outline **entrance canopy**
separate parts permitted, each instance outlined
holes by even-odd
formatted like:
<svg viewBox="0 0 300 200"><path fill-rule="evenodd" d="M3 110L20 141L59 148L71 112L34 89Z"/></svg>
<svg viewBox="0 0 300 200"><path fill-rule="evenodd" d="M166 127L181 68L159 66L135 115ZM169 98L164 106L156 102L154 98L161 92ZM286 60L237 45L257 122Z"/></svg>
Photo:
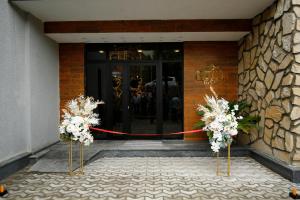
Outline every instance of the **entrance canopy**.
<svg viewBox="0 0 300 200"><path fill-rule="evenodd" d="M17 6L45 22L45 33L51 38L60 43L65 42L101 43L122 42L171 42L194 41L237 41L251 30L251 19L260 13L274 2L274 0L202 0L190 0L186 1L178 0L102 0L26 0L10 0Z"/></svg>

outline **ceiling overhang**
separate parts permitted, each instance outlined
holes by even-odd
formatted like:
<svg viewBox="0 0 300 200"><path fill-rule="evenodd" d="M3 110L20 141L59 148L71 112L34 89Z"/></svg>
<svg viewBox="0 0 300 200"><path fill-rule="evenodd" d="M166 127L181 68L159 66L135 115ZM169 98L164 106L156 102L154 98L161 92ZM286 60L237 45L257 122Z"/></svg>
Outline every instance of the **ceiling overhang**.
<svg viewBox="0 0 300 200"><path fill-rule="evenodd" d="M22 9L30 13L40 19L44 22L49 21L92 21L135 20L163 20L186 19L250 19L260 13L274 2L276 0L10 0L15 4Z"/></svg>
<svg viewBox="0 0 300 200"><path fill-rule="evenodd" d="M276 0L186 0L108 0L42 0L10 0L23 10L30 13L44 22L44 33L57 42L154 42L207 41L236 41L251 31L251 19L272 4Z"/></svg>

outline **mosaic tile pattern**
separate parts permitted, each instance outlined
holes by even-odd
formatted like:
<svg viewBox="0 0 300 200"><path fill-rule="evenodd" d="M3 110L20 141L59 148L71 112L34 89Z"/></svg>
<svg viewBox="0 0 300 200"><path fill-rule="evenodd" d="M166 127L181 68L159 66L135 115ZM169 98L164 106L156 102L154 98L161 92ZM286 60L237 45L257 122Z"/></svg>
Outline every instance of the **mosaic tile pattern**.
<svg viewBox="0 0 300 200"><path fill-rule="evenodd" d="M7 199L32 199L36 200L57 199L67 200L76 199L126 200L141 199L139 200L156 199L162 200L207 199L229 199L234 200L243 199L281 199L288 199L288 192L292 183L271 171L250 158L232 158L232 177L219 177L215 175L215 158L201 157L185 157L181 158L163 157L123 157L121 158L103 158L89 164L85 169L86 174L82 176L72 177L62 173L38 173L23 171L15 174L5 181L9 189L10 195ZM226 159L222 159L223 174L225 175L226 171Z"/></svg>

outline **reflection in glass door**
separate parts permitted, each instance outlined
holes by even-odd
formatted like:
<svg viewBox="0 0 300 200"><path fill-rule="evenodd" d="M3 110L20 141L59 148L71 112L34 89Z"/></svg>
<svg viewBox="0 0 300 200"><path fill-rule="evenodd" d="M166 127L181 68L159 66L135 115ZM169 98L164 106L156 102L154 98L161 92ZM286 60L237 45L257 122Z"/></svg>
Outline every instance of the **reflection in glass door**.
<svg viewBox="0 0 300 200"><path fill-rule="evenodd" d="M130 127L131 133L157 133L156 103L156 90L157 86L156 79L156 66L154 65L136 64L138 65L129 65L129 105L130 123Z"/></svg>
<svg viewBox="0 0 300 200"><path fill-rule="evenodd" d="M111 130L145 134L154 133L161 134L161 137L127 137L122 135L104 134L94 134L95 138L122 139L135 139L139 138L148 139L181 139L181 135L170 135L166 133L182 131L183 127L183 82L182 59L183 53L182 48L182 44L164 44L157 43L153 44L86 44L86 66L86 95L105 101L105 105L101 106L97 111L100 115L102 124L98 127Z"/></svg>
<svg viewBox="0 0 300 200"><path fill-rule="evenodd" d="M163 85L162 83L163 89L163 133L177 132L178 130L182 130L183 122L183 107L182 109L183 103L182 89L183 84L182 73L182 67L180 63L164 62L162 65ZM177 135L163 135L164 139L169 138L181 138Z"/></svg>
<svg viewBox="0 0 300 200"><path fill-rule="evenodd" d="M123 131L124 124L123 119L124 111L123 88L124 74L125 66L121 64L116 64L118 65L113 65L111 69L112 71L112 118L112 122L113 130L118 131Z"/></svg>

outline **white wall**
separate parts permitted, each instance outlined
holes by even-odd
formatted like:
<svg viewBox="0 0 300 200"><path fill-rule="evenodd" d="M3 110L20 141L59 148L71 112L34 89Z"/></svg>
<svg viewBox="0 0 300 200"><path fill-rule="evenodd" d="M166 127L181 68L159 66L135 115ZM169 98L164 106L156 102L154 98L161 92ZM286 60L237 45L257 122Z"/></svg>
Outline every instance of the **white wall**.
<svg viewBox="0 0 300 200"><path fill-rule="evenodd" d="M53 143L58 140L58 133L57 129L59 121L59 72L58 49L58 45L43 34L43 24L37 19L32 16L29 16L30 34L29 41L30 57L30 84L31 94L30 98L31 108L31 147L33 152L48 145Z"/></svg>
<svg viewBox="0 0 300 200"><path fill-rule="evenodd" d="M42 23L33 17L11 6L7 0L1 0L0 3L0 100L0 165L19 156L38 150L58 140L57 135L57 129L59 117L59 88L58 45L43 35L43 30Z"/></svg>

